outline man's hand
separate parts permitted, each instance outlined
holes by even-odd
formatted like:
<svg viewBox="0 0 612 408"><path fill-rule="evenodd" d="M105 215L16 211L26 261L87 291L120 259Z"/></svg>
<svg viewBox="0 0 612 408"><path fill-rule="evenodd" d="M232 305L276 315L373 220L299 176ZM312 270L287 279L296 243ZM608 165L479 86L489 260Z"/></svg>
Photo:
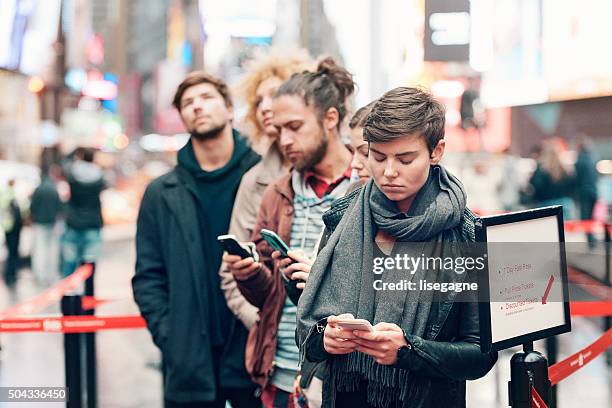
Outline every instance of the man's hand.
<svg viewBox="0 0 612 408"><path fill-rule="evenodd" d="M354 318L353 314L340 314L342 315L328 317L324 333L324 347L327 352L331 354L348 354L357 350L358 345L354 340L356 337L351 330L345 330L338 326L337 327L337 322L341 320Z"/></svg>
<svg viewBox="0 0 612 408"><path fill-rule="evenodd" d="M246 280L250 278L260 271L262 267L261 263L257 262L251 257L243 259L237 255L232 255L225 252L222 259L227 264L228 268L231 272L236 280Z"/></svg>
<svg viewBox="0 0 612 408"><path fill-rule="evenodd" d="M373 357L378 364L385 365L391 365L396 363L398 351L402 346L407 346L408 344L404 336L403 330L395 324L382 322L374 325L374 331L370 332L362 331L354 331L355 340L354 341L357 345L356 350L369 355Z"/></svg>
<svg viewBox="0 0 612 408"><path fill-rule="evenodd" d="M280 251L274 251L271 255L274 260L277 261L280 272L284 274L287 279L301 281L296 284L297 289L303 290L305 286L305 282L307 281L313 261L308 258L301 250L290 250L288 253L289 257L283 257Z"/></svg>

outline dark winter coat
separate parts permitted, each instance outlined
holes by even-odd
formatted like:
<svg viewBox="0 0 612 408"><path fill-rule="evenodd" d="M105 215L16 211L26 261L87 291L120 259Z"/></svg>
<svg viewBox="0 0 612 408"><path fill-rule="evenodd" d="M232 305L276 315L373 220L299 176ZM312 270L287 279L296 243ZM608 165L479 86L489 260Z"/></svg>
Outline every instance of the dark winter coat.
<svg viewBox="0 0 612 408"><path fill-rule="evenodd" d="M44 177L40 184L33 193L31 199L30 210L32 222L37 224L52 225L54 224L61 209L61 202L58 193L52 180L48 177Z"/></svg>
<svg viewBox="0 0 612 408"><path fill-rule="evenodd" d="M143 198L139 215L136 241L137 251L136 273L132 281L135 298L155 343L162 351L165 380L165 399L177 402L213 401L219 387L236 388L254 387L244 367L244 350L247 332L242 324L232 316L226 343L221 349L213 349L211 342L212 335L209 331L210 299L207 300L204 273L207 261L203 252L203 239L215 239L210 237L202 237L198 213L199 205L190 185L195 184L193 177L186 169L177 166L173 171L153 181L148 187ZM251 151L241 161L239 171L244 173L260 159Z"/></svg>
<svg viewBox="0 0 612 408"><path fill-rule="evenodd" d="M92 229L98 229L102 227L103 223L100 198L100 194L106 187L106 183L104 179L104 174L101 168L93 163L80 160L76 160L66 171L66 177L70 187L70 198L66 210L66 225L71 228L77 230Z"/></svg>

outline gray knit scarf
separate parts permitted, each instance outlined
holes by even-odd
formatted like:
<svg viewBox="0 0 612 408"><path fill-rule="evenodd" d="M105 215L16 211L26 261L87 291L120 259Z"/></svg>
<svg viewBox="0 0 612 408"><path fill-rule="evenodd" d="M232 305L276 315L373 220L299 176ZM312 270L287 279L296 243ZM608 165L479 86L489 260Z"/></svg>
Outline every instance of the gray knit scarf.
<svg viewBox="0 0 612 408"><path fill-rule="evenodd" d="M390 257L398 253L414 256L457 256L456 247L445 243L461 241L459 234L452 232L461 222L466 203L466 197L462 184L442 167L432 166L426 183L420 190L407 213L401 213L393 202L386 198L373 181L368 182L346 212L312 267L308 282L298 304L298 336L303 354L307 338L318 320L347 312L376 324L382 322L396 323L408 334L424 337L433 300L433 292L414 290L377 292L373 287L374 279L380 279L384 282L398 282L404 279L418 281L454 280L453 273L421 268L412 276L404 270L391 269L378 276L373 273L373 248L376 231L380 228L397 239ZM328 361L332 381L336 390L355 391L364 379L368 384L368 403L378 407L387 407L393 404L420 407L426 399L430 385L428 378L420 378L403 369L378 364L370 357L360 352L337 356Z"/></svg>

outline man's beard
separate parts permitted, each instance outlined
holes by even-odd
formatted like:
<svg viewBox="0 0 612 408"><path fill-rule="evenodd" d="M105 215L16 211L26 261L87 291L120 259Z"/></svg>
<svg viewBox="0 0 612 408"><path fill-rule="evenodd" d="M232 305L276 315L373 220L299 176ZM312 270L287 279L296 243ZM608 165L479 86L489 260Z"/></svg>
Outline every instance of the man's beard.
<svg viewBox="0 0 612 408"><path fill-rule="evenodd" d="M325 155L327 150L328 144L328 138L324 133L319 144L315 150L311 154L304 158L304 161L301 163L296 163L294 166L298 172L302 172L306 170L312 170L315 166L321 162Z"/></svg>
<svg viewBox="0 0 612 408"><path fill-rule="evenodd" d="M223 125L218 125L204 132L198 132L195 130L189 133L195 139L200 142L207 140L211 140L219 137L227 124L221 124Z"/></svg>

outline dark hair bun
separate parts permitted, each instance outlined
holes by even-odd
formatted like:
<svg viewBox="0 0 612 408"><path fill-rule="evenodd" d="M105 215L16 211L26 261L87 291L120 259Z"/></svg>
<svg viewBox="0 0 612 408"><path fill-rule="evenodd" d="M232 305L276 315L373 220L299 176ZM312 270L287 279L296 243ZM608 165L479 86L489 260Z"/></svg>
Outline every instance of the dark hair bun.
<svg viewBox="0 0 612 408"><path fill-rule="evenodd" d="M334 59L328 56L319 61L316 73L322 75L327 75L334 83L344 98L350 95L354 92L355 86L352 75L344 68L338 65Z"/></svg>

